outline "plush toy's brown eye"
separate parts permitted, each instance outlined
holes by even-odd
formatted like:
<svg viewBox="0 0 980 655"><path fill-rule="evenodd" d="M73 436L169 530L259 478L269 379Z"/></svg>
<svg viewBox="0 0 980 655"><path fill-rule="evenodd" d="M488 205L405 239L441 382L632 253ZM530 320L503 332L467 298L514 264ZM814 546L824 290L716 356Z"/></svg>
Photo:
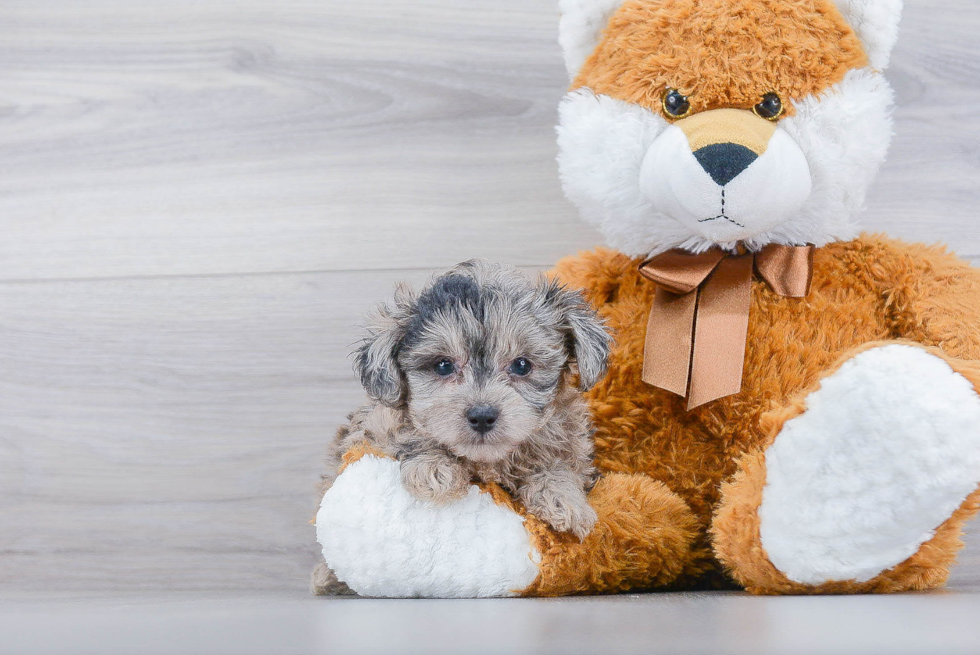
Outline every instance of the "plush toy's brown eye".
<svg viewBox="0 0 980 655"><path fill-rule="evenodd" d="M762 118L769 120L777 120L784 112L784 107L778 94L774 93L768 93L763 96L762 101L753 108L754 113Z"/></svg>
<svg viewBox="0 0 980 655"><path fill-rule="evenodd" d="M676 90L667 88L663 98L663 108L668 117L680 119L687 116L691 110L691 106L688 98Z"/></svg>

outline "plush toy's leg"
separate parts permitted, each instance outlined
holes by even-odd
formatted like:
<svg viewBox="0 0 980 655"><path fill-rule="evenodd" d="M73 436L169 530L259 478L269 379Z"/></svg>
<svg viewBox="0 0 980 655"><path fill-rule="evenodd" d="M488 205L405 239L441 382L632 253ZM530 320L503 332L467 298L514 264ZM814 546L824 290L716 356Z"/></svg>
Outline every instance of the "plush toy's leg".
<svg viewBox="0 0 980 655"><path fill-rule="evenodd" d="M691 568L692 560L705 561L705 553L694 547L700 534L696 519L682 499L658 482L640 474L610 474L600 480L588 497L599 518L592 532L581 543L574 535L553 533L544 522L525 514L523 509L497 486L471 487L465 499L438 505L413 498L402 486L397 462L366 452L352 458L324 496L315 524L326 562L340 579L359 595L386 597L472 597L529 595L542 596L610 592L667 585Z"/></svg>
<svg viewBox="0 0 980 655"><path fill-rule="evenodd" d="M742 456L737 475L725 484L711 530L716 554L738 582L752 592L773 594L894 592L942 586L961 543L959 539L962 524L980 509L980 363L949 359L940 350L902 343L873 344L851 355L813 391L790 406L767 416L762 424L767 437L761 449Z"/></svg>
<svg viewBox="0 0 980 655"><path fill-rule="evenodd" d="M696 558L695 544L699 531L696 519L684 501L661 483L641 474L609 474L599 481L589 495L589 504L596 510L598 521L590 534L582 541L569 534L555 534L541 520L528 516L525 524L541 557L538 579L521 593L527 596L550 596L605 593L667 586L683 573Z"/></svg>

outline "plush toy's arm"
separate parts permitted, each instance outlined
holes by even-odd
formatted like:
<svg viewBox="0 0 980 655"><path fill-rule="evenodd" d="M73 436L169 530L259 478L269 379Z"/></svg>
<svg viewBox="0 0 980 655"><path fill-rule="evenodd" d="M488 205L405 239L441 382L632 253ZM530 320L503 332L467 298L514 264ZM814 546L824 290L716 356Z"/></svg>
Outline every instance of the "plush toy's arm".
<svg viewBox="0 0 980 655"><path fill-rule="evenodd" d="M642 474L610 474L600 480L587 497L599 520L583 542L571 534L554 532L546 523L528 513L497 485L471 486L464 499L443 504L426 503L411 496L402 485L397 462L365 446L356 446L344 456L345 467L325 495L316 519L317 534L326 562L314 575L314 589L319 593L339 593L348 587L361 595L387 597L551 596L588 593L604 593L668 585L684 572L694 558L698 529L695 517L684 501L663 485Z"/></svg>
<svg viewBox="0 0 980 655"><path fill-rule="evenodd" d="M888 304L896 336L913 340L923 344L940 347L946 355L966 360L980 361L980 270L940 248L917 245L907 245L896 252L896 257L885 264L891 288L884 289L885 300Z"/></svg>

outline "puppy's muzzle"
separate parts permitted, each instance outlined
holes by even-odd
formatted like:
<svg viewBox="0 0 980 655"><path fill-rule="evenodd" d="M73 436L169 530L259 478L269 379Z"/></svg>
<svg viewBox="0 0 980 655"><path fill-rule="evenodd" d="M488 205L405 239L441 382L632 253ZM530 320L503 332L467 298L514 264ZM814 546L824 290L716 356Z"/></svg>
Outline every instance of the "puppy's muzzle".
<svg viewBox="0 0 980 655"><path fill-rule="evenodd" d="M482 435L492 430L499 417L499 409L488 405L480 405L472 407L467 411L466 416L468 423L472 430Z"/></svg>

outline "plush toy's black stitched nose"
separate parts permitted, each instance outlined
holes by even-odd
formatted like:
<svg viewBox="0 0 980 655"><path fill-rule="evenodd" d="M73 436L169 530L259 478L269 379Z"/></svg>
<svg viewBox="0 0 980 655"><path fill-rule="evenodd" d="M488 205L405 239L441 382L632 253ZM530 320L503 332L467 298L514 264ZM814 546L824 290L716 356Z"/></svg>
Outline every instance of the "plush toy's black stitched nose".
<svg viewBox="0 0 980 655"><path fill-rule="evenodd" d="M702 167L718 185L725 186L751 165L759 157L756 153L744 146L732 143L720 143L703 147L696 151L694 155Z"/></svg>
<svg viewBox="0 0 980 655"><path fill-rule="evenodd" d="M490 431L494 426L499 416L499 412L496 408L486 405L471 407L467 412L466 417L471 428L480 434L484 434Z"/></svg>

